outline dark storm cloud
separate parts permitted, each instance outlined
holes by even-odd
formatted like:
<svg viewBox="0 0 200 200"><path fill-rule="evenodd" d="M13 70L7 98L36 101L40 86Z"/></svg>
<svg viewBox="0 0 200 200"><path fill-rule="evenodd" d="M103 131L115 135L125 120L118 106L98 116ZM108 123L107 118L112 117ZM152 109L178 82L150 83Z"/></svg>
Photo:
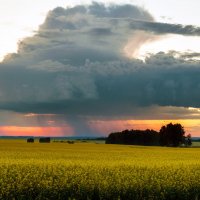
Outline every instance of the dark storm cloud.
<svg viewBox="0 0 200 200"><path fill-rule="evenodd" d="M90 33L95 36L103 36L106 35L104 36L108 35L106 36L112 35L111 29L107 28L93 28L95 29L91 29Z"/></svg>
<svg viewBox="0 0 200 200"><path fill-rule="evenodd" d="M35 36L27 38L20 42L18 53L9 55L6 58L0 65L0 109L9 110L19 112L47 113L64 114L67 120L72 123L75 119L82 124L83 120L79 116L98 116L107 117L122 116L126 117L131 115L136 111L138 107L148 107L153 105L185 107L189 106L200 107L200 82L199 78L200 70L198 61L186 61L183 57L175 58L173 54L158 53L149 57L145 63L136 59L129 60L125 55L124 48L130 40L134 41L133 51L138 49L141 44L141 38L137 43L137 35L143 36L142 43L152 38L147 34L141 34L140 29L146 32L167 33L173 33L191 35L195 35L198 31L188 27L187 28L177 25L162 24L153 22L153 17L146 11L140 8L130 5L115 5L107 7L102 4L94 3L89 6L78 6L66 9L62 8L57 8L49 12L47 18ZM135 24L137 19L137 25L133 26L133 20Z"/></svg>
<svg viewBox="0 0 200 200"><path fill-rule="evenodd" d="M188 62L182 59L175 58L170 54L159 53L159 54L152 56L143 63L137 60L129 61L93 62L88 61L81 67L67 66L58 67L59 63L52 63L58 66L55 70L49 70L50 66L49 60L47 70L42 67L36 68L29 68L15 71L12 67L12 74L9 68L11 66L6 66L0 75L2 96L0 105L2 109L13 110L19 112L54 113L74 115L97 116L111 116L120 115L124 116L129 115L134 112L135 107L144 107L153 105L168 106L199 107L200 97L199 93L200 87L200 83L199 78L200 70L198 62ZM8 76L12 79L3 80Z"/></svg>
<svg viewBox="0 0 200 200"><path fill-rule="evenodd" d="M194 53L188 52L186 53L184 53L180 54L181 57L185 59L191 59L200 58L200 53L192 52Z"/></svg>
<svg viewBox="0 0 200 200"><path fill-rule="evenodd" d="M200 34L200 28L190 25L184 25L186 26L179 24L172 24L164 23L139 21L133 21L131 22L130 23L130 28L132 28L134 30L141 30L149 32L153 32L157 34L178 34L192 36L199 36Z"/></svg>

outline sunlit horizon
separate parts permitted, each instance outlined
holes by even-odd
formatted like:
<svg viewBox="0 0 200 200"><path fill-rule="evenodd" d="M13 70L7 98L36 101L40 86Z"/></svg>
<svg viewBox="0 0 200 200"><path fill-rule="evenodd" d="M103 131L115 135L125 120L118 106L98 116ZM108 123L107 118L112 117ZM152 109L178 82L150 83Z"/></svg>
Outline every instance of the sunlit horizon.
<svg viewBox="0 0 200 200"><path fill-rule="evenodd" d="M89 123L90 127L93 131L94 135L89 134L85 131L84 133L79 135L74 133L73 127L67 126L60 126L32 127L10 126L0 126L0 136L29 136L38 137L42 136L57 137L71 137L75 136L77 137L81 136L86 137L106 137L112 132L119 132L127 129L130 130L144 130L149 129L154 130L159 132L160 128L165 125L172 123L174 124L179 123L183 126L185 131L185 135L191 134L193 138L194 137L200 137L199 131L197 130L200 130L200 120L190 120L184 119L186 120L180 119L176 120L172 119L174 120L106 120L108 121L103 120L93 121L91 120ZM198 127L199 128L194 128L194 127Z"/></svg>

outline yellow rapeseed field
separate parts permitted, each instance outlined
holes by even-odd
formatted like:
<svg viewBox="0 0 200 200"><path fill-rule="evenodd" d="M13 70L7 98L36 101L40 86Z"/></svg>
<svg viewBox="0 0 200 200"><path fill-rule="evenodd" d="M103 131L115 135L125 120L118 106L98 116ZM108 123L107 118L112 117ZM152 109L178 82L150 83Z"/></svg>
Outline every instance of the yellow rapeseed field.
<svg viewBox="0 0 200 200"><path fill-rule="evenodd" d="M54 200L61 199L92 199L96 200L101 199L121 199L125 200L162 199L192 199L196 200L200 198L200 148L175 148L147 147L116 145L112 145L89 143L77 143L73 144L61 143L39 144L38 142L29 144L22 140L0 140L0 199L27 199L50 199Z"/></svg>

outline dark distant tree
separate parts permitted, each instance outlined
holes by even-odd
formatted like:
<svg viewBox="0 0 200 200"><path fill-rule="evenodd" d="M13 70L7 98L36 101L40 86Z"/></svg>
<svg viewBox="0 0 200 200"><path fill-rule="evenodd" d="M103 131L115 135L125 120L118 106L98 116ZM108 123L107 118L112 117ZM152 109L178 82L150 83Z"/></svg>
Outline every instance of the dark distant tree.
<svg viewBox="0 0 200 200"><path fill-rule="evenodd" d="M167 135L166 126L162 126L159 133L160 133L160 145L163 146L167 146Z"/></svg>
<svg viewBox="0 0 200 200"><path fill-rule="evenodd" d="M159 133L153 130L146 129L148 130L125 130L121 132L110 133L106 140L106 144L119 144L136 145L154 146L160 145L159 144Z"/></svg>
<svg viewBox="0 0 200 200"><path fill-rule="evenodd" d="M180 144L184 144L184 138L185 133L184 129L181 124L174 124L170 123L165 126L162 126L159 133L160 133L160 145L163 146L171 146L176 147L182 145Z"/></svg>
<svg viewBox="0 0 200 200"><path fill-rule="evenodd" d="M189 135L185 137L185 132L183 126L180 124L175 124L169 123L168 125L162 126L159 132L159 133L153 130L148 129L146 130L125 130L121 132L110 133L106 140L106 144L119 144L136 145L155 146L159 146L159 145L163 146L167 146L176 147L181 145L190 146L192 145L192 141L190 133Z"/></svg>
<svg viewBox="0 0 200 200"><path fill-rule="evenodd" d="M191 146L192 145L192 141L191 134L188 134L185 138L185 146Z"/></svg>
<svg viewBox="0 0 200 200"><path fill-rule="evenodd" d="M27 143L34 143L34 138L28 138L27 141Z"/></svg>

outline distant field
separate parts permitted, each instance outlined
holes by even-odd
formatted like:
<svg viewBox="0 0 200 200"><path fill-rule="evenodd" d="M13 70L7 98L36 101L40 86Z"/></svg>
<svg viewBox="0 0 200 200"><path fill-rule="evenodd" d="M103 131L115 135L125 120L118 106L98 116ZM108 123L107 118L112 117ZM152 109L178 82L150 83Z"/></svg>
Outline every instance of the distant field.
<svg viewBox="0 0 200 200"><path fill-rule="evenodd" d="M90 143L77 143L73 144L61 143L39 144L40 143L29 144L21 140L0 140L0 199L50 199L54 200L61 199L92 199L96 200L101 199L124 199L122 200L135 199L141 200L146 199L193 199L195 200L200 198L200 148L170 148L129 146L119 145L110 145Z"/></svg>
<svg viewBox="0 0 200 200"><path fill-rule="evenodd" d="M200 142L194 142L193 140L192 145L194 147L200 147Z"/></svg>

